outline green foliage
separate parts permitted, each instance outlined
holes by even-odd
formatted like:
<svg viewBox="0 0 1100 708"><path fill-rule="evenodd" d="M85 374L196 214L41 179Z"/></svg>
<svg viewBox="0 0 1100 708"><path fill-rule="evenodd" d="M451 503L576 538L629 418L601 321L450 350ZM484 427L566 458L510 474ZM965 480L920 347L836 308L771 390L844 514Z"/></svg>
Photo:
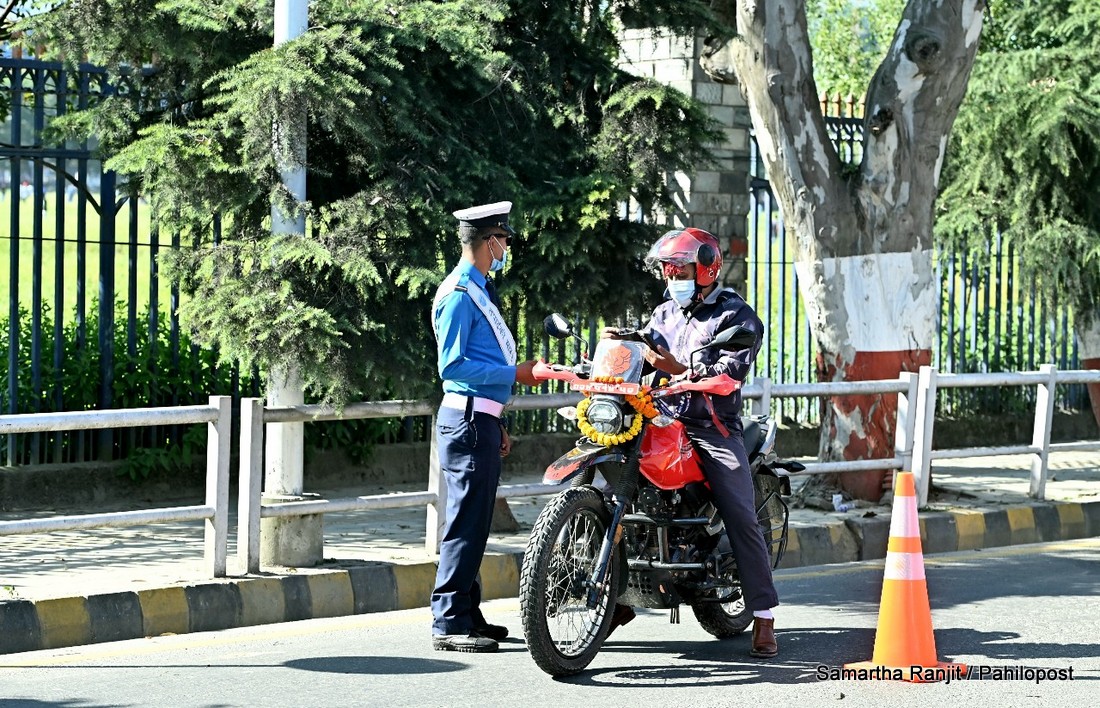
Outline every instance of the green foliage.
<svg viewBox="0 0 1100 708"><path fill-rule="evenodd" d="M218 364L218 357L210 351L193 345L185 332L181 334L177 352L173 354L170 324L165 313L158 313L156 337L150 337L148 311L141 313L136 322L134 351L130 354L126 322L128 308L119 300L114 313L112 408L126 408L205 404L210 395L233 395L233 369ZM54 346L53 314L48 303L44 305L41 321L41 392L35 393L30 359L25 351L20 355L17 373L18 413L89 410L98 408L101 354L97 339L99 327L98 306L94 301L89 309L82 336L74 318L64 324L62 339L62 369L54 369L51 353ZM115 451L126 455L120 472L134 479L143 479L154 473L177 473L201 463L205 456L207 425L189 426L177 442L171 439L167 428L157 430L157 437L139 436L133 449ZM354 463L364 462L376 443L395 433L401 422L395 418L313 423L305 427L306 449L342 449ZM32 340L32 316L26 309L20 310L18 341L27 343ZM0 317L0 337L7 342L9 319ZM241 390L246 392L254 385L247 373L239 378ZM0 390L8 391L7 367L0 371ZM62 434L64 455L75 442L73 436ZM7 442L6 437L0 437L0 451Z"/></svg>
<svg viewBox="0 0 1100 708"><path fill-rule="evenodd" d="M122 301L115 304L111 406L117 408L149 407L205 403L209 393L230 394L231 370L217 366L216 356L209 351L191 346L186 334L181 338L179 352L173 355L170 324L165 313L158 313L156 337L152 337L148 326L150 313L144 312L137 322L134 351L130 353L126 326L127 308ZM91 410L99 407L102 351L97 339L99 328L98 304L92 302L82 332L74 317L65 323L62 332L62 368L56 370L50 353L54 347L54 314L46 304L41 315L41 391L35 392L31 358L24 351L18 360L16 409L20 413ZM156 470L179 470L189 465L192 458L205 450L206 426L193 426L177 444L169 439L167 429L145 449L130 450L122 472L134 478L144 477ZM19 342L32 342L32 316L26 309L20 309ZM0 336L8 337L9 319L0 319ZM7 392L8 374L6 367L0 374L0 386ZM73 436L62 436L64 448L75 444Z"/></svg>
<svg viewBox="0 0 1100 708"><path fill-rule="evenodd" d="M813 53L815 83L819 91L831 95L851 95L859 98L865 96L874 73L885 57L908 0L869 0L863 3L850 0L807 0L806 8L808 27Z"/></svg>
<svg viewBox="0 0 1100 708"><path fill-rule="evenodd" d="M138 316L134 354L128 352L127 307L122 301L117 301L114 312L112 406L122 408L170 405L175 397L182 404L205 403L208 394L229 392L230 370L218 367L214 353L190 346L187 336L182 336L178 355L172 354L170 324L165 313L158 313L156 338L150 336L148 311ZM88 309L82 333L75 317L64 322L62 338L62 369L55 369L50 354L54 347L54 315L48 303L44 304L41 316L41 349L45 353L41 360L42 393L36 394L33 389L30 357L25 350L19 357L17 410L21 412L90 410L98 406L102 350L98 343L99 319L98 303L94 300ZM32 341L32 315L21 307L18 340L25 343ZM0 335L7 341L10 320L5 317L0 320ZM0 386L7 391L7 368L0 371ZM57 406L55 396L59 392L62 404Z"/></svg>
<svg viewBox="0 0 1100 708"><path fill-rule="evenodd" d="M198 343L216 348L222 358L269 371L295 361L314 394L325 399L416 397L433 390L435 353L427 315L433 291L458 256L453 209L503 199L514 201L513 220L523 234L501 288L509 309L584 311L613 316L653 302L659 286L640 266L655 229L621 217L620 205L632 200L648 212L672 205L664 174L705 164L713 124L690 98L618 69L617 17L653 18L680 30L713 21L709 2L634 0L600 4L485 0L311 3L310 29L298 39L273 49L272 3L255 0L71 0L28 21L27 28L53 52L109 66L121 93L57 121L58 136L96 134L109 166L126 174L133 188L154 197L155 218L165 231L176 230L197 247L165 260L166 272L178 280L190 300L180 313ZM308 202L295 204L280 183L280 170L303 162L308 172ZM306 237L272 236L271 203L309 223ZM213 214L222 218L219 243L213 240ZM303 134L309 141L303 154L296 143Z"/></svg>
<svg viewBox="0 0 1100 708"><path fill-rule="evenodd" d="M1090 0L1064 0L1057 2L1008 0L992 5L993 31L980 52L970 82L969 93L953 132L937 223L937 235L949 242L977 246L996 227L1015 245L1027 271L1045 297L1069 297L1079 318L1086 318L1100 307L1100 209L1095 196L1100 188L1100 36L1094 31L1100 20L1100 6Z"/></svg>

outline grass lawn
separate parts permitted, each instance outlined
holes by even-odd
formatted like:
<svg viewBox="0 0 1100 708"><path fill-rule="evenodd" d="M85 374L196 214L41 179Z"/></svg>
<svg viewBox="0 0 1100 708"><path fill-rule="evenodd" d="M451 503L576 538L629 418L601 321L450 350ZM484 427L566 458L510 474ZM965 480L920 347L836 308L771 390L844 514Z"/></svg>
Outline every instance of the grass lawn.
<svg viewBox="0 0 1100 708"><path fill-rule="evenodd" d="M61 203L61 228L62 244L58 245L58 196L51 191L45 199L45 208L40 214L42 238L41 251L41 299L54 311L59 300L66 320L73 319L77 301L78 267L83 253L85 306L90 308L93 298L99 298L102 249L100 245L100 217L91 203L87 204L85 243L78 243L78 202L76 198ZM150 241L149 206L140 201L135 211L128 201L118 212L115 219L114 274L115 299L129 300L130 287L136 287L138 312L144 311L150 301L152 277L152 250ZM0 296L6 304L12 291L12 265L17 266L19 306L30 309L33 301L35 211L33 198L19 199L18 251L13 253L12 214L12 190L5 190L0 196L0 247L8 257L8 267L0 270ZM168 306L171 285L158 276L157 289L161 310ZM136 218L136 247L131 269L131 220ZM171 235L162 233L158 240L161 251L171 246ZM57 257L61 250L61 278L57 277ZM1 316L8 316L6 308ZM131 284L131 271L135 280ZM60 294L57 287L60 280Z"/></svg>

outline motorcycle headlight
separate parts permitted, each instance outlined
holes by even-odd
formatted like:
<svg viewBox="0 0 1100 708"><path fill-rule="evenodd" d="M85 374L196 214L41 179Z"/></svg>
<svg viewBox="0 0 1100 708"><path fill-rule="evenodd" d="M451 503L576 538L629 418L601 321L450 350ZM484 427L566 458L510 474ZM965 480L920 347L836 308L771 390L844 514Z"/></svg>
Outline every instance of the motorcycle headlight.
<svg viewBox="0 0 1100 708"><path fill-rule="evenodd" d="M598 433L615 434L620 432L623 428L623 414L621 408L616 402L609 400L594 399L588 407L586 414L587 420Z"/></svg>

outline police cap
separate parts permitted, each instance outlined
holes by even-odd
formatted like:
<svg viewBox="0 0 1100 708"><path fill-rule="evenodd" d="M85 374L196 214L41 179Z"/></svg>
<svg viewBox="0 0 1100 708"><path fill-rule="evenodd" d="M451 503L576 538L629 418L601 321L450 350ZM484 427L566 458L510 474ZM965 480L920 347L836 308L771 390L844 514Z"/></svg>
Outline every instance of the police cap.
<svg viewBox="0 0 1100 708"><path fill-rule="evenodd" d="M512 205L511 201L503 201L490 204L471 207L453 212L453 216L459 220L461 226L468 226L477 228L496 227L503 228L510 236L515 233L508 223L508 218Z"/></svg>

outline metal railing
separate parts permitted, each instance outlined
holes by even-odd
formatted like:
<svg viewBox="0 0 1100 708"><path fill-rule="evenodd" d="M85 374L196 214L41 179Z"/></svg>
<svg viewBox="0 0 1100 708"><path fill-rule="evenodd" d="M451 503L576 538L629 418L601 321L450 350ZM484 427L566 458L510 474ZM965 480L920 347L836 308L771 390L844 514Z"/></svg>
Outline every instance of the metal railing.
<svg viewBox="0 0 1100 708"><path fill-rule="evenodd" d="M1060 371L1052 364L1043 364L1038 372L1012 372L977 374L940 374L931 366L921 366L919 373L903 372L897 380L774 385L767 379L758 379L741 390L744 398L753 400L753 413L763 413L771 410L771 399L779 397L857 395L898 393L894 456L887 458L807 464L803 474L814 474L876 470L908 470L913 472L917 488L919 507L927 506L930 487L932 459L942 459L1023 454L1032 454L1030 497L1044 499L1049 455L1051 451L1083 451L1100 450L1100 441L1067 443L1050 443L1056 385L1100 383L1100 370L1074 370ZM1035 385L1037 389L1032 442L1026 445L933 450L932 444L938 389Z"/></svg>
<svg viewBox="0 0 1100 708"><path fill-rule="evenodd" d="M898 399L894 455L886 459L809 463L802 475L873 470L912 470L916 478L920 505L926 506L933 459L1019 454L1032 454L1030 496L1041 500L1044 496L1049 452L1100 450L1100 440L1054 444L1050 443L1055 387L1060 384L1100 383L1100 371L1060 371L1046 364L1037 372L986 374L939 374L931 366L887 380L806 384L773 384L767 379L758 379L741 390L755 414L771 411L773 399L798 396L830 397L851 395L896 394ZM0 435L27 432L208 423L207 480L205 505L0 522L0 535L5 535L205 519L205 567L211 577L224 577L227 559L231 409L231 397L212 396L209 405L160 408L12 415L0 416ZM336 499L265 503L262 497L264 425L282 423L434 415L437 408L431 401L398 401L353 403L339 411L316 405L266 408L260 398L246 398L241 401L241 434L237 553L243 571L254 574L260 570L260 519L374 509L424 507L426 512L425 549L437 553L447 500L434 437L431 444L427 490ZM1029 445L932 450L937 391L947 388L1036 385L1037 390L1032 441ZM574 404L581 399L580 393L525 395L510 401L510 410L543 410ZM550 494L562 489L559 485L519 484L499 486L497 498Z"/></svg>
<svg viewBox="0 0 1100 708"><path fill-rule="evenodd" d="M206 491L205 504L121 512L115 512L5 521L0 522L0 536L107 527L121 527L145 524L204 520L204 569L212 577L225 577L228 540L229 479L232 412L230 396L210 396L209 405L8 415L0 416L0 434L76 430L91 430L202 423L208 423Z"/></svg>
<svg viewBox="0 0 1100 708"><path fill-rule="evenodd" d="M992 374L939 374L931 367L922 367L919 373L903 372L897 379L807 384L773 384L767 379L756 379L741 390L743 398L752 402L753 413L769 413L774 398L790 397L898 394L894 455L888 458L809 463L802 475L877 470L912 470L917 481L920 507L927 504L933 458L1033 454L1031 496L1042 500L1046 483L1048 454L1052 450L1100 450L1100 442L1050 444L1055 386L1060 383L1100 383L1100 371L1059 371L1052 365L1044 365L1039 372ZM263 424L435 414L435 408L429 401L400 401L352 404L339 413L320 406L265 408L260 399L243 399L242 409L238 557L248 573L260 570L260 518L360 510L426 506L425 550L434 555L438 550L446 501L446 486L442 476L434 436L431 441L428 488L424 491L386 494L331 500L313 500L266 504L261 501ZM958 450L931 450L937 389L1031 384L1039 387L1032 445L974 448ZM575 404L581 394L545 394L515 397L507 407L512 410L537 410ZM540 495L561 491L561 485L501 485L497 498Z"/></svg>
<svg viewBox="0 0 1100 708"><path fill-rule="evenodd" d="M367 402L348 405L338 413L331 408L315 405L269 408L264 406L262 399L246 398L241 400L240 490L238 500L238 559L242 568L252 574L260 569L260 519L268 518L376 509L387 509L426 506L425 548L430 554L438 551L447 500L446 486L440 467L435 437L431 435L428 489L422 492L406 492L326 500L312 500L267 504L262 502L262 446L264 425L272 423L305 422L430 415L434 431L436 405L429 401L405 401ZM578 393L541 394L516 397L508 404L511 410L539 410L576 404L583 396ZM499 486L497 498L549 494L561 490L559 485L525 484Z"/></svg>

